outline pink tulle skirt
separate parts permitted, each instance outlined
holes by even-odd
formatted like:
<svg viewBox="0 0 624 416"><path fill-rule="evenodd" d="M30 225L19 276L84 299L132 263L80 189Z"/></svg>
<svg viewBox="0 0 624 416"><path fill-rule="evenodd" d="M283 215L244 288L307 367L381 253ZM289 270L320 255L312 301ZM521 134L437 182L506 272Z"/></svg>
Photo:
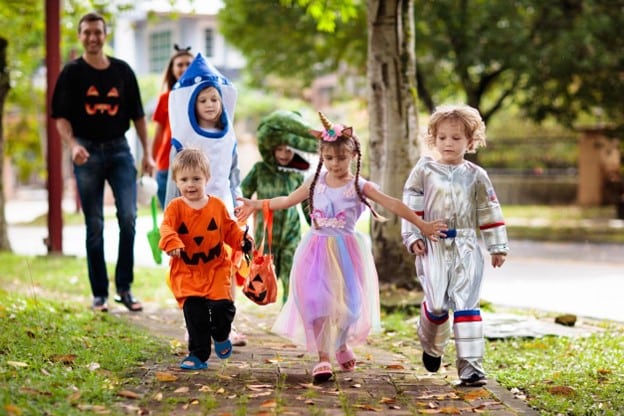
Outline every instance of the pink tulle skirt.
<svg viewBox="0 0 624 416"><path fill-rule="evenodd" d="M366 238L360 233L338 236L329 236L308 232L302 239L296 251L290 276L290 284L289 295L274 324L273 331L306 348L310 352L324 351L332 355L343 343L352 346L364 343L368 335L380 331L380 320L378 278L370 246Z"/></svg>

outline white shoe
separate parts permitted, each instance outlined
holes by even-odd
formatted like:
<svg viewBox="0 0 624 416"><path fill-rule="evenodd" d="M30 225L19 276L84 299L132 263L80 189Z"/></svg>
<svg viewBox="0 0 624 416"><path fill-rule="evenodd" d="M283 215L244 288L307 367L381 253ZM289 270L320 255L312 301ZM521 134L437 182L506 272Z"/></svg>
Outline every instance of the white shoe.
<svg viewBox="0 0 624 416"><path fill-rule="evenodd" d="M235 328L233 326L231 329L230 336L230 340L233 346L241 347L242 346L246 346L247 342L247 338L244 334L237 332Z"/></svg>

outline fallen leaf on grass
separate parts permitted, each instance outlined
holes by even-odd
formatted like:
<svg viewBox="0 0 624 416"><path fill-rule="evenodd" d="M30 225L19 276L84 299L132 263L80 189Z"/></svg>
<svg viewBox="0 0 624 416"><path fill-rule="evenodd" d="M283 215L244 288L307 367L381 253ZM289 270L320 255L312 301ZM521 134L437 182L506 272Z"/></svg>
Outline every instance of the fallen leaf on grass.
<svg viewBox="0 0 624 416"><path fill-rule="evenodd" d="M153 399L160 402L163 398L163 394L162 392L158 392L152 396Z"/></svg>
<svg viewBox="0 0 624 416"><path fill-rule="evenodd" d="M314 384L312 383L299 383L299 387L300 386L304 388L309 389L322 390L322 387Z"/></svg>
<svg viewBox="0 0 624 416"><path fill-rule="evenodd" d="M250 398L254 398L261 397L269 395L273 394L272 393L272 391L266 391L264 392L260 392L252 394L249 395Z"/></svg>
<svg viewBox="0 0 624 416"><path fill-rule="evenodd" d="M139 399L141 396L138 394L134 392L127 390L122 390L117 393L118 396L131 399Z"/></svg>
<svg viewBox="0 0 624 416"><path fill-rule="evenodd" d="M89 411L96 414L109 414L110 412L106 407L101 405L80 404L76 407L80 410L85 411Z"/></svg>
<svg viewBox="0 0 624 416"><path fill-rule="evenodd" d="M277 404L275 400L273 399L269 400L267 400L263 402L260 406L260 407L265 408L273 408L277 407Z"/></svg>
<svg viewBox="0 0 624 416"><path fill-rule="evenodd" d="M379 412L383 411L383 409L377 408L369 404L357 404L353 407L367 411Z"/></svg>
<svg viewBox="0 0 624 416"><path fill-rule="evenodd" d="M548 390L550 394L562 396L572 396L576 394L576 390L574 388L567 386L553 386L546 389Z"/></svg>
<svg viewBox="0 0 624 416"><path fill-rule="evenodd" d="M459 409L451 406L452 407L443 407L439 409L440 413L443 414L460 414L463 412Z"/></svg>
<svg viewBox="0 0 624 416"><path fill-rule="evenodd" d="M157 380L163 382L170 382L175 381L179 378L177 376L171 373L165 372L156 372L155 375Z"/></svg>
<svg viewBox="0 0 624 416"><path fill-rule="evenodd" d="M478 388L480 389L474 389L464 393L460 394L461 397L466 400L469 401L480 399L485 398L483 397L487 397L491 394L488 391L482 388Z"/></svg>
<svg viewBox="0 0 624 416"><path fill-rule="evenodd" d="M90 371L94 371L100 368L100 364L95 362L88 364L87 367Z"/></svg>
<svg viewBox="0 0 624 416"><path fill-rule="evenodd" d="M403 365L399 364L390 364L385 367L388 369L399 370L403 370L406 368Z"/></svg>
<svg viewBox="0 0 624 416"><path fill-rule="evenodd" d="M70 403L74 403L78 401L81 396L81 395L80 391L74 391L73 393L69 395L67 399Z"/></svg>
<svg viewBox="0 0 624 416"><path fill-rule="evenodd" d="M174 389L174 393L188 393L190 389L188 388L190 387L182 386L184 387L180 387L175 390Z"/></svg>
<svg viewBox="0 0 624 416"><path fill-rule="evenodd" d="M61 355L57 354L55 354L49 357L50 361L55 362L59 362L63 364L69 365L74 363L74 362L77 357L77 355L73 354L65 354Z"/></svg>
<svg viewBox="0 0 624 416"><path fill-rule="evenodd" d="M23 393L33 395L37 395L52 396L52 393L38 390L30 387L21 386L23 387L20 387L20 392Z"/></svg>
<svg viewBox="0 0 624 416"><path fill-rule="evenodd" d="M350 386L350 387L355 388L360 388L362 387L360 383L355 383Z"/></svg>
<svg viewBox="0 0 624 416"><path fill-rule="evenodd" d="M201 385L198 390L201 392L212 392L212 388L209 386L205 385Z"/></svg>
<svg viewBox="0 0 624 416"><path fill-rule="evenodd" d="M12 366L16 368L21 368L28 367L28 364L24 362L12 361L7 361L6 364Z"/></svg>
<svg viewBox="0 0 624 416"><path fill-rule="evenodd" d="M270 384L258 384L256 385L247 385L247 387L249 390L256 391L260 391L268 388L272 389L274 385Z"/></svg>
<svg viewBox="0 0 624 416"><path fill-rule="evenodd" d="M379 402L381 404L392 404L396 403L396 399L395 398L383 397L382 397Z"/></svg>
<svg viewBox="0 0 624 416"><path fill-rule="evenodd" d="M6 404L4 408L7 413L8 416L18 416L23 414L21 408L11 404Z"/></svg>

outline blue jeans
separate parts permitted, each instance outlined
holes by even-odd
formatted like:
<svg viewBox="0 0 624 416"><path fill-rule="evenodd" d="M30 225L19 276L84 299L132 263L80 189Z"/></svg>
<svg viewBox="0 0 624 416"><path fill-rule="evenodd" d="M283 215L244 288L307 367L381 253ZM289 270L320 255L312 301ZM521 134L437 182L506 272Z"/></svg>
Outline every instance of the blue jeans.
<svg viewBox="0 0 624 416"><path fill-rule="evenodd" d="M109 183L114 196L119 230L118 256L115 273L115 285L118 293L130 290L133 279L135 229L137 212L137 191L136 186L137 170L127 140L123 137L106 142L100 143L82 139L77 139L90 153L89 161L79 166L74 163L74 172L86 226L86 249L89 278L93 296L108 296L109 282L104 253L104 218L103 211L105 182Z"/></svg>
<svg viewBox="0 0 624 416"><path fill-rule="evenodd" d="M161 209L164 210L165 206L166 191L168 178L168 169L163 170L157 170L155 177L158 187L157 192L157 196L160 203Z"/></svg>

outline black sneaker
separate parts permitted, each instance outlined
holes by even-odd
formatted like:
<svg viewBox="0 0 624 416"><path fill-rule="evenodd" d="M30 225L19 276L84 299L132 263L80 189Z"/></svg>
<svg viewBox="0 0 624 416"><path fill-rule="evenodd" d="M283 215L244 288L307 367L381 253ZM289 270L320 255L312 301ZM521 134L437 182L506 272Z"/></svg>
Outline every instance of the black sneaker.
<svg viewBox="0 0 624 416"><path fill-rule="evenodd" d="M103 312L107 312L108 310L107 298L103 296L95 296L93 300L92 306L92 310L97 311Z"/></svg>
<svg viewBox="0 0 624 416"><path fill-rule="evenodd" d="M115 298L115 302L124 304L129 311L134 312L138 312L143 310L141 303L136 299L132 295L130 291L126 291L118 294Z"/></svg>
<svg viewBox="0 0 624 416"><path fill-rule="evenodd" d="M474 374L467 379L461 379L460 382L460 386L467 387L479 387L483 386L487 384L486 378L477 374Z"/></svg>
<svg viewBox="0 0 624 416"><path fill-rule="evenodd" d="M426 369L430 372L436 372L439 370L441 363L441 357L435 357L430 355L423 351L422 360L423 363Z"/></svg>

